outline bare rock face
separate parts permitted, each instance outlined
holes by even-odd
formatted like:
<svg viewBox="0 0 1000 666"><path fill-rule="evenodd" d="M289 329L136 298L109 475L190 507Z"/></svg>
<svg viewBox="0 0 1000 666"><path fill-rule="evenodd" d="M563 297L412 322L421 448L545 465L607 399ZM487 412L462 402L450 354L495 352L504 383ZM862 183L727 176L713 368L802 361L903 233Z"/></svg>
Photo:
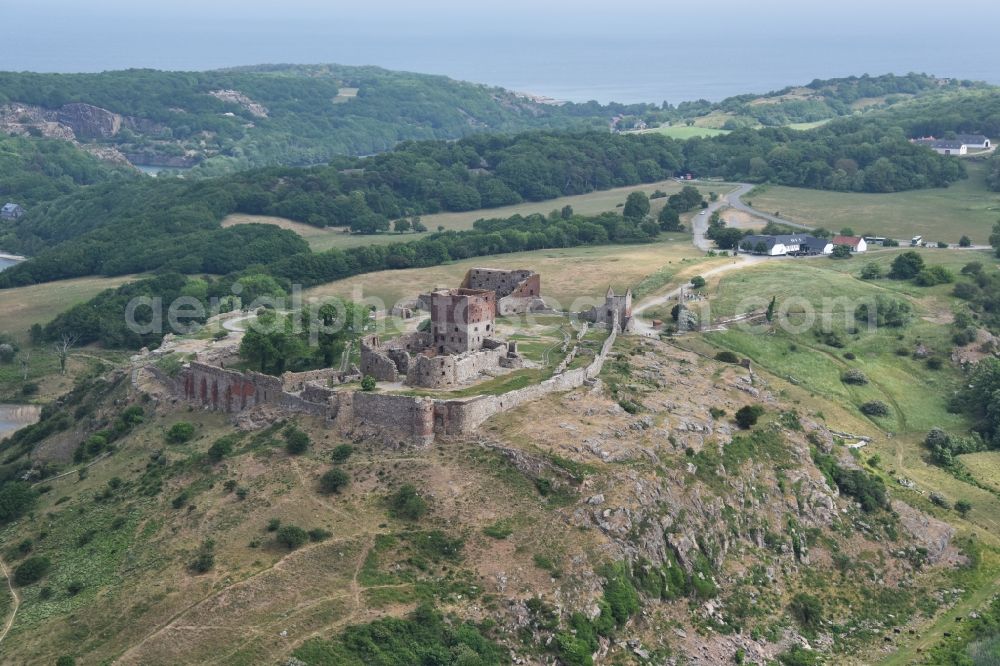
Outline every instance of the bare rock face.
<svg viewBox="0 0 1000 666"><path fill-rule="evenodd" d="M71 103L63 106L59 109L58 116L60 122L71 127L76 135L83 138L112 138L120 131L122 124L122 116L102 108L82 103Z"/></svg>
<svg viewBox="0 0 1000 666"><path fill-rule="evenodd" d="M899 516L900 522L904 529L913 536L920 545L927 549L928 562L933 563L949 559L957 561L966 559L958 551L952 543L956 530L951 526L924 513L899 500L894 500L891 507Z"/></svg>

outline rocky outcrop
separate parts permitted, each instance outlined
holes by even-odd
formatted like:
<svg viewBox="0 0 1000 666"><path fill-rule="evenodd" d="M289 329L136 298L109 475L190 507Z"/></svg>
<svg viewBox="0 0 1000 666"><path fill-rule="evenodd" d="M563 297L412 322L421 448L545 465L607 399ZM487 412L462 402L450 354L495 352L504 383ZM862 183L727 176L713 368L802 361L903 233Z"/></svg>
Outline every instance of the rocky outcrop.
<svg viewBox="0 0 1000 666"><path fill-rule="evenodd" d="M212 96L222 101L236 104L256 117L264 118L268 118L268 109L260 103L256 102L241 92L234 90L216 90L209 93Z"/></svg>
<svg viewBox="0 0 1000 666"><path fill-rule="evenodd" d="M102 108L84 103L70 103L61 107L58 112L58 121L72 128L77 137L106 139L116 136L122 126L122 116Z"/></svg>

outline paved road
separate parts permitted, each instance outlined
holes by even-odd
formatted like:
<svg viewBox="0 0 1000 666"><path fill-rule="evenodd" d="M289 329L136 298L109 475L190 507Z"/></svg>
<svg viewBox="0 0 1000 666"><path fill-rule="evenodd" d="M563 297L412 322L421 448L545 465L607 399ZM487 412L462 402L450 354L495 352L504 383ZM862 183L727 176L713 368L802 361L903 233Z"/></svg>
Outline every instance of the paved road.
<svg viewBox="0 0 1000 666"><path fill-rule="evenodd" d="M763 212L749 206L742 201L741 197L747 194L755 186L748 184L741 184L738 188L727 194L724 198L726 204L733 209L747 213L765 220L792 227L806 230L810 230L816 227L790 221L784 218Z"/></svg>

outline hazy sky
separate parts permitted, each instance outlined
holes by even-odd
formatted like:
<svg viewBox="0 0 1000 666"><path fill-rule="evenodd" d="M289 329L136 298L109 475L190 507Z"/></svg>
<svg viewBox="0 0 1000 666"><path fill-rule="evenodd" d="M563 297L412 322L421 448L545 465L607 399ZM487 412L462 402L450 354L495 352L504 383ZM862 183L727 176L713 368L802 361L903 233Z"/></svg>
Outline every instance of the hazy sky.
<svg viewBox="0 0 1000 666"><path fill-rule="evenodd" d="M709 3L633 0L626 2L583 0L404 1L242 0L0 0L4 40L0 54L0 70L95 71L133 67L199 69L270 62L330 62L366 64L435 73L574 99L673 101L698 96L715 98L740 92L767 90L816 78L851 74L917 71L1000 82L1000 42L990 31L1000 23L1000 0L959 0L955 2L851 0L818 3L814 0L715 0ZM940 32L943 25L959 26L965 33Z"/></svg>

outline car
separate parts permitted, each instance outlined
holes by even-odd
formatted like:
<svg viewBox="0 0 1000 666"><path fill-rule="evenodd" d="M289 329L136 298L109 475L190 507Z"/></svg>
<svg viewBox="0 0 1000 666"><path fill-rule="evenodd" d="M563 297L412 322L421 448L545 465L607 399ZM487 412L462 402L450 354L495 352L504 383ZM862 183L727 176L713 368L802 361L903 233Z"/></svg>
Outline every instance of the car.
<svg viewBox="0 0 1000 666"><path fill-rule="evenodd" d="M707 212L707 210L702 210L700 213L700 215L705 215Z"/></svg>

